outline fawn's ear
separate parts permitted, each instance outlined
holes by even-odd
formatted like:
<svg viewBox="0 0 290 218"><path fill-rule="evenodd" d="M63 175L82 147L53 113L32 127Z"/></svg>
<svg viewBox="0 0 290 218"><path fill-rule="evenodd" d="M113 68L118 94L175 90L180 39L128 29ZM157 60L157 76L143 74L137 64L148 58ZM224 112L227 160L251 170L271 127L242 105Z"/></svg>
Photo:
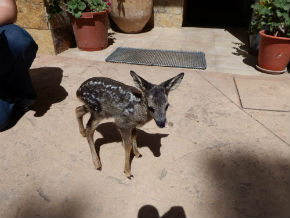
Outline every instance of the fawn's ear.
<svg viewBox="0 0 290 218"><path fill-rule="evenodd" d="M137 75L134 71L133 72L131 69L130 74L132 77L135 84L141 91L145 92L145 91L150 89L152 86L153 85L141 77Z"/></svg>
<svg viewBox="0 0 290 218"><path fill-rule="evenodd" d="M180 74L160 84L161 87L162 85L165 89L167 94L170 92L168 91L171 91L177 88L181 82L184 76L184 73L180 73Z"/></svg>

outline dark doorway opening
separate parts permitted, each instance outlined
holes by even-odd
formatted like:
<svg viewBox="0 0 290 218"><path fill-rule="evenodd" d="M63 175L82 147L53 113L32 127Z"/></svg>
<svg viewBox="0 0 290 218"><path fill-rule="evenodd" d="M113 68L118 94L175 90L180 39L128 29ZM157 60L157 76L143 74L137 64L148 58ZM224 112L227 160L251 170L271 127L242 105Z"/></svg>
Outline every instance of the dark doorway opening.
<svg viewBox="0 0 290 218"><path fill-rule="evenodd" d="M252 11L251 6L256 0L223 0L219 1L215 0L185 0L184 5L184 13L183 26L188 26L219 27L248 27L250 22L251 16Z"/></svg>

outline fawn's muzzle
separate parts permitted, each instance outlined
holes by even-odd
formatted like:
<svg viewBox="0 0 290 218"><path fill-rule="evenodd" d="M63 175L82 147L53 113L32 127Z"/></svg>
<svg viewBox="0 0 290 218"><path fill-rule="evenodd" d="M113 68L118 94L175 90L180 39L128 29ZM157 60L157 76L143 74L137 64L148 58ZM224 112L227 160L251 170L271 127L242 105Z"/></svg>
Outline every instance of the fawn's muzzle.
<svg viewBox="0 0 290 218"><path fill-rule="evenodd" d="M166 119L161 121L156 121L157 126L161 128L164 128L166 124Z"/></svg>

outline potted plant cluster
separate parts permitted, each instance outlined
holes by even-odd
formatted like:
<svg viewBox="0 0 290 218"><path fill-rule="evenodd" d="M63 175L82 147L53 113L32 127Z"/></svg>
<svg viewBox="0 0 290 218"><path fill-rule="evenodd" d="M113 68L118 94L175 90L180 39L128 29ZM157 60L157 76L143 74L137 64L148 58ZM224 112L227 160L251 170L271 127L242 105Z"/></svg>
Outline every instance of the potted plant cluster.
<svg viewBox="0 0 290 218"><path fill-rule="evenodd" d="M258 2L251 6L254 10L254 17L250 25L250 29L252 32L259 31L260 37L261 37L259 47L258 62L257 69L263 72L275 74L286 72L286 68L290 60L290 0L261 0Z"/></svg>

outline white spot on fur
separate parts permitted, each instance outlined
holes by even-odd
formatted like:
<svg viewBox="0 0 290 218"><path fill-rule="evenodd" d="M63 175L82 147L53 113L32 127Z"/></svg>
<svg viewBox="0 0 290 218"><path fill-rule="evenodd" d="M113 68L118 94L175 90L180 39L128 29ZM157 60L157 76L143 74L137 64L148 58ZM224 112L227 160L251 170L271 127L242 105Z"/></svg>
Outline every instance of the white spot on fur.
<svg viewBox="0 0 290 218"><path fill-rule="evenodd" d="M125 109L124 112L125 115L129 115L129 113L128 109Z"/></svg>
<svg viewBox="0 0 290 218"><path fill-rule="evenodd" d="M130 93L129 92L130 96L129 102L134 102L132 101L140 102L140 99L135 97L137 96L133 95L135 94Z"/></svg>

